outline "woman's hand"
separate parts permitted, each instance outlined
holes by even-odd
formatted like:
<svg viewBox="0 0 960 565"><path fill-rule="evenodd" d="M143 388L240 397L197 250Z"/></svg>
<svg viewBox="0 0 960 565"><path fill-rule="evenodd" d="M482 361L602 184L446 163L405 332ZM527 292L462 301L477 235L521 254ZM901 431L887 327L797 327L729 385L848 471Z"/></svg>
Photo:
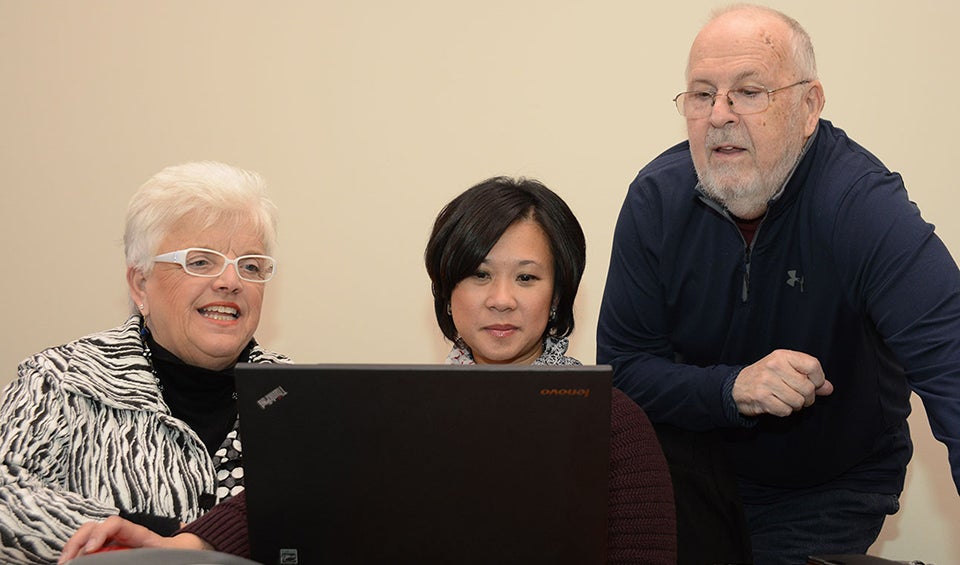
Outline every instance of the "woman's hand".
<svg viewBox="0 0 960 565"><path fill-rule="evenodd" d="M65 545L58 563L62 564L76 557L95 552L109 546L120 546L128 548L148 547L153 548L206 549L213 548L197 536L187 533L177 535L170 538L161 536L144 527L117 516L112 516L101 522L89 522L80 527Z"/></svg>

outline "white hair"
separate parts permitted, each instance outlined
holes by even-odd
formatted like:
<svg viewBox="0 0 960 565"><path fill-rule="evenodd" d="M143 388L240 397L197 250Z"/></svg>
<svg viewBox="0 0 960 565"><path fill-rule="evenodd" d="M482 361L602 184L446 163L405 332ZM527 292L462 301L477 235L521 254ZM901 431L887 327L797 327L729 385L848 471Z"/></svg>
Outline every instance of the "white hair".
<svg viewBox="0 0 960 565"><path fill-rule="evenodd" d="M178 220L191 214L198 218L198 229L204 229L225 221L250 221L257 232L268 255L274 250L277 236L277 208L267 195L264 181L258 174L218 162L207 161L187 163L165 168L146 181L132 197L128 206L123 242L126 265L150 273L159 245Z"/></svg>
<svg viewBox="0 0 960 565"><path fill-rule="evenodd" d="M807 32L797 20L775 9L769 7L745 3L739 3L719 8L712 13L707 23L709 23L724 15L735 12L749 12L775 17L788 26L791 32L790 43L788 50L791 55L799 75L797 78L801 80L814 80L818 79L815 53L811 38Z"/></svg>

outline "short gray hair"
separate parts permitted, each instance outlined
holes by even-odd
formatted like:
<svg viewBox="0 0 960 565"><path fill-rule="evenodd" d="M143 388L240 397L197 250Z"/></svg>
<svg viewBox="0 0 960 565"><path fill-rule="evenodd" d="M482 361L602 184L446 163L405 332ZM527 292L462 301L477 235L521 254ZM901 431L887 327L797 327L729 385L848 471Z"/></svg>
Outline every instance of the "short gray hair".
<svg viewBox="0 0 960 565"><path fill-rule="evenodd" d="M165 168L146 181L132 197L127 210L123 243L127 267L137 268L148 274L151 269L160 244L176 222L186 215L199 212L201 230L224 221L250 220L264 245L266 255L272 253L277 239L277 208L267 195L265 183L259 174L217 162L207 161L181 164Z"/></svg>

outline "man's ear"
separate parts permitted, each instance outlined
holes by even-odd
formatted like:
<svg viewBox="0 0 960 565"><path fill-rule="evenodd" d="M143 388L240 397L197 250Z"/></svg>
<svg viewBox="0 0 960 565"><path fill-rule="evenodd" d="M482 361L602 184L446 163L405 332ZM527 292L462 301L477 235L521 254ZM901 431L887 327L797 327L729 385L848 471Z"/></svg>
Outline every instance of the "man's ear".
<svg viewBox="0 0 960 565"><path fill-rule="evenodd" d="M146 316L149 311L149 305L147 299L147 294L145 289L146 285L146 277L140 268L129 266L126 275L130 296L136 306L142 315Z"/></svg>
<svg viewBox="0 0 960 565"><path fill-rule="evenodd" d="M804 137L809 137L815 130L825 104L825 98L822 85L819 80L815 80L807 89L801 102L806 113L806 118L804 126Z"/></svg>

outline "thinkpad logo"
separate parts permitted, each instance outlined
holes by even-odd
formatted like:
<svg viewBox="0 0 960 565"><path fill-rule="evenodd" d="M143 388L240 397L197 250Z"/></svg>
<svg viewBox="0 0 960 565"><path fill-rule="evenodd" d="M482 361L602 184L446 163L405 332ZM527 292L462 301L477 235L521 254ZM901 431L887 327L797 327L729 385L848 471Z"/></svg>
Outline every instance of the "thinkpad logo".
<svg viewBox="0 0 960 565"><path fill-rule="evenodd" d="M799 289L801 293L804 291L804 278L800 275L799 275L797 270L788 270L786 284L790 286L795 288L799 286Z"/></svg>
<svg viewBox="0 0 960 565"><path fill-rule="evenodd" d="M257 405L263 410L273 404L287 395L287 391L284 390L283 387L277 387L261 398L257 401Z"/></svg>

